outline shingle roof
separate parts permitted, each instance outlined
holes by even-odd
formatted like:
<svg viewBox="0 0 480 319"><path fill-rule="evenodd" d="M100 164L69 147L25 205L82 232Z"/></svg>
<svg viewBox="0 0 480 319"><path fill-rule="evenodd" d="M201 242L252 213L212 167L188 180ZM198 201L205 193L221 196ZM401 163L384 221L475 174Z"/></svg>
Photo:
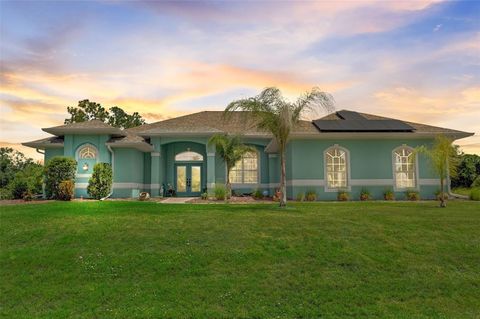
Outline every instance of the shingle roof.
<svg viewBox="0 0 480 319"><path fill-rule="evenodd" d="M203 133L207 134L227 132L228 133L235 133L247 135L270 135L270 134L257 128L254 121L251 120L245 112L234 112L225 117L223 111L203 111L162 121L133 128L127 130L128 132L144 136L160 134L168 134ZM299 125L293 131L299 133L303 132L312 133L318 132L310 121L300 121Z"/></svg>
<svg viewBox="0 0 480 319"><path fill-rule="evenodd" d="M63 147L64 143L64 139L60 137L54 136L55 137L50 137L33 141L29 142L22 143L22 145L29 147L36 148L59 148Z"/></svg>
<svg viewBox="0 0 480 319"><path fill-rule="evenodd" d="M109 134L116 135L127 135L120 129L112 126L100 120L91 120L89 121L67 124L59 126L47 128L42 128L42 130L51 134L59 136L66 134L99 133Z"/></svg>
<svg viewBox="0 0 480 319"><path fill-rule="evenodd" d="M153 151L153 148L151 144L147 143L143 137L136 135L132 133L126 132L128 134L125 136L117 137L113 137L109 140L107 141L107 145L109 145L113 147L133 147L138 149L142 151Z"/></svg>

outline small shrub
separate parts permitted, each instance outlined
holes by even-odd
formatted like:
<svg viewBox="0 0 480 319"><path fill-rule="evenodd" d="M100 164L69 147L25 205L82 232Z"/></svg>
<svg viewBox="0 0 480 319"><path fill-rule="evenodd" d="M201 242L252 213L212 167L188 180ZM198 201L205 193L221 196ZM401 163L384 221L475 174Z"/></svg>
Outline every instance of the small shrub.
<svg viewBox="0 0 480 319"><path fill-rule="evenodd" d="M0 188L0 200L9 200L13 198L11 191L9 188Z"/></svg>
<svg viewBox="0 0 480 319"><path fill-rule="evenodd" d="M316 201L317 197L316 192L311 190L309 192L308 190L306 194L305 195L305 200L308 201Z"/></svg>
<svg viewBox="0 0 480 319"><path fill-rule="evenodd" d="M472 188L475 188L480 187L480 175L476 177L476 178L471 185Z"/></svg>
<svg viewBox="0 0 480 319"><path fill-rule="evenodd" d="M208 194L209 193L205 192L201 194L201 199L204 200L208 200Z"/></svg>
<svg viewBox="0 0 480 319"><path fill-rule="evenodd" d="M362 201L366 201L371 199L371 194L369 190L365 188L363 188L360 193L360 200Z"/></svg>
<svg viewBox="0 0 480 319"><path fill-rule="evenodd" d="M412 189L405 191L405 196L407 200L413 201L417 201L420 200L420 195L418 191L413 189Z"/></svg>
<svg viewBox="0 0 480 319"><path fill-rule="evenodd" d="M33 193L30 191L26 191L23 195L23 200L26 201L32 201L34 197Z"/></svg>
<svg viewBox="0 0 480 319"><path fill-rule="evenodd" d="M215 196L216 200L225 200L226 198L226 190L225 186L220 184L221 185L216 185L214 191Z"/></svg>
<svg viewBox="0 0 480 319"><path fill-rule="evenodd" d="M337 196L337 200L340 201L348 201L350 196L348 192L344 190L340 190L339 192L338 190Z"/></svg>
<svg viewBox="0 0 480 319"><path fill-rule="evenodd" d="M76 171L77 163L74 159L68 157L58 156L54 157L48 161L45 167L45 189L47 197L50 198L59 199L59 186L61 182L68 180L74 180Z"/></svg>
<svg viewBox="0 0 480 319"><path fill-rule="evenodd" d="M24 194L28 191L29 191L28 181L24 179L20 179L14 178L9 185L13 199L22 199Z"/></svg>
<svg viewBox="0 0 480 319"><path fill-rule="evenodd" d="M75 185L73 180L65 180L60 183L58 187L58 195L57 199L65 201L70 201L74 196L74 191Z"/></svg>
<svg viewBox="0 0 480 319"><path fill-rule="evenodd" d="M99 199L103 198L109 195L111 191L112 187L113 180L112 176L113 174L111 165L107 163L98 163L94 165L94 166L92 175L88 183L87 192L92 198Z"/></svg>
<svg viewBox="0 0 480 319"><path fill-rule="evenodd" d="M388 201L395 200L395 194L393 190L391 189L386 189L384 192L384 199Z"/></svg>
<svg viewBox="0 0 480 319"><path fill-rule="evenodd" d="M299 192L298 194L297 192L296 199L297 201L301 202L305 200L305 193L303 192Z"/></svg>
<svg viewBox="0 0 480 319"><path fill-rule="evenodd" d="M480 187L475 187L477 188L472 188L472 190L471 190L469 198L472 200L476 201L480 201Z"/></svg>
<svg viewBox="0 0 480 319"><path fill-rule="evenodd" d="M256 189L253 193L252 196L256 199L263 199L264 195L263 197L263 193L260 189Z"/></svg>

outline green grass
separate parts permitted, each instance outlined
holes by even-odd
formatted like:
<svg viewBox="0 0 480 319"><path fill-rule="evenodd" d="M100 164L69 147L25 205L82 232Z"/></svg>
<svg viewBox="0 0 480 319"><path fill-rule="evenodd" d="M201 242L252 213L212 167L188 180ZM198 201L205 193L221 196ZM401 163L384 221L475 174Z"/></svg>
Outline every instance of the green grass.
<svg viewBox="0 0 480 319"><path fill-rule="evenodd" d="M6 318L188 318L319 318L347 317L358 318L480 318L480 203L466 202L449 202L446 209L438 208L436 202L376 202L293 204L284 211L273 205L173 205L132 202L82 202L38 204L1 207L0 238L1 242L0 269L0 314Z"/></svg>
<svg viewBox="0 0 480 319"><path fill-rule="evenodd" d="M456 194L464 195L469 197L471 200L480 201L480 187L467 188L461 187L460 188L456 188L452 189L452 192Z"/></svg>

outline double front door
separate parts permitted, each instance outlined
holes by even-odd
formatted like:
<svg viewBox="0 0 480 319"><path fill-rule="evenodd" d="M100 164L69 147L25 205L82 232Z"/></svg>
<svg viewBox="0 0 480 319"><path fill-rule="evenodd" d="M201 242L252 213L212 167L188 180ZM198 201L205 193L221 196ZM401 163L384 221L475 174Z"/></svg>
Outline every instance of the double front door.
<svg viewBox="0 0 480 319"><path fill-rule="evenodd" d="M201 178L202 174L202 165L198 164L183 163L181 164L175 164L175 171L176 191L178 196L199 196L201 193L201 188L202 182Z"/></svg>

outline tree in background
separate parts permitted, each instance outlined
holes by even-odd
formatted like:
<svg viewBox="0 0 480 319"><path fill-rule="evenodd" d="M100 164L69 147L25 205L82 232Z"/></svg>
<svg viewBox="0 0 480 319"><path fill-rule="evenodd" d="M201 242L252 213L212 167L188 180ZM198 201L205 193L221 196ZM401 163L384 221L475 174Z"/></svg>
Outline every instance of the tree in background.
<svg viewBox="0 0 480 319"><path fill-rule="evenodd" d="M463 153L459 155L459 160L458 171L457 176L451 179L452 187L465 187L467 188L472 186L475 180L479 178L480 174L480 156L473 154L465 154Z"/></svg>
<svg viewBox="0 0 480 319"><path fill-rule="evenodd" d="M315 88L301 96L294 102L290 102L285 99L278 88L273 87L265 89L257 96L231 102L225 110L227 117L229 112L240 111L247 111L245 114L253 119L258 128L272 134L278 146L281 164L281 172L280 188L281 194L280 203L280 207L286 206L286 148L292 131L299 122L302 116L309 112L315 113L321 110L333 111L334 107L333 97L330 95Z"/></svg>
<svg viewBox="0 0 480 319"><path fill-rule="evenodd" d="M241 140L241 136L231 136L224 134L216 134L211 137L208 142L209 145L214 145L216 149L217 154L222 158L226 166L226 182L225 180L226 195L227 199L231 197L231 189L230 174L231 170L239 160L241 160L244 155L249 152L255 151L255 147L244 145Z"/></svg>
<svg viewBox="0 0 480 319"><path fill-rule="evenodd" d="M445 186L448 178L457 176L458 158L457 148L452 144L452 140L442 135L438 135L435 139L433 145L429 148L423 146L418 148L417 152L425 154L431 159L432 167L440 179L440 207L446 207L445 190Z"/></svg>
<svg viewBox="0 0 480 319"><path fill-rule="evenodd" d="M66 124L82 122L97 119L116 127L125 129L145 124L145 122L141 115L137 112L135 112L131 115L127 113L119 107L115 106L110 108L108 111L98 103L86 99L78 102L78 107L67 107L67 111L70 115L70 119L65 119L64 123Z"/></svg>
<svg viewBox="0 0 480 319"><path fill-rule="evenodd" d="M23 170L28 166L32 164L40 165L35 163L33 159L25 157L24 154L11 148L7 147L0 147L0 188L5 188L14 178L16 173Z"/></svg>

